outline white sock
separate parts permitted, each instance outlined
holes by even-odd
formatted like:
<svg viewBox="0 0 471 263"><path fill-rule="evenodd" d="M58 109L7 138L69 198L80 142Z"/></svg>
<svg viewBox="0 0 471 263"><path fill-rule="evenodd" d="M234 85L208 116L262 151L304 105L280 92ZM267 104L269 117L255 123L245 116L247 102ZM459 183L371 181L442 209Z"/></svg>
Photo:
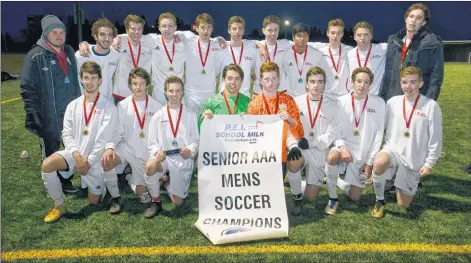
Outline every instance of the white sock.
<svg viewBox="0 0 471 263"><path fill-rule="evenodd" d="M351 188L351 184L347 183L347 182L340 178L338 178L337 182L337 186L346 193L349 194L350 188Z"/></svg>
<svg viewBox="0 0 471 263"><path fill-rule="evenodd" d="M42 177L44 181L44 185L49 195L54 201L55 205L57 206L61 205L64 201L65 197L62 191L62 186L56 172L49 173L45 173L41 172Z"/></svg>
<svg viewBox="0 0 471 263"><path fill-rule="evenodd" d="M306 180L302 180L301 183L301 192L304 197L304 195L307 184Z"/></svg>
<svg viewBox="0 0 471 263"><path fill-rule="evenodd" d="M381 175L376 175L373 171L372 175L374 184L374 188L376 195L376 199L379 200L384 200L384 195L386 179L386 175L385 174Z"/></svg>
<svg viewBox="0 0 471 263"><path fill-rule="evenodd" d="M290 184L292 194L295 195L301 194L301 171L295 172L297 173L292 173L288 171L288 180Z"/></svg>
<svg viewBox="0 0 471 263"><path fill-rule="evenodd" d="M146 174L145 175L145 180L147 188L153 200L156 200L158 197L160 200L160 189L159 178L156 173L155 175L149 176Z"/></svg>
<svg viewBox="0 0 471 263"><path fill-rule="evenodd" d="M338 199L338 196L336 191L337 181L341 179L338 178L338 174L331 174L327 175L326 173L326 185L328 192L328 194L330 199Z"/></svg>
<svg viewBox="0 0 471 263"><path fill-rule="evenodd" d="M121 195L120 194L118 186L118 180L117 175L115 169L110 170L112 171L104 172L104 181L107 188L110 194L113 198L119 197Z"/></svg>

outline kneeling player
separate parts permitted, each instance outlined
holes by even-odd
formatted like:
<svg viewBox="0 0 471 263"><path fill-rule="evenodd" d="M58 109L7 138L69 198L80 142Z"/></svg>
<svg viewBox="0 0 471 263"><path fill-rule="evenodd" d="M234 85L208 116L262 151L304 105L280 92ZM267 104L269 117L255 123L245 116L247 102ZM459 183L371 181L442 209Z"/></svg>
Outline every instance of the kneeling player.
<svg viewBox="0 0 471 263"><path fill-rule="evenodd" d="M337 185L353 200L359 200L361 196L366 180L370 177L374 158L380 149L384 132L385 106L383 99L375 95L368 94L370 86L373 81L373 74L369 68L362 67L354 70L352 74L353 87L354 89L351 94L347 94L338 98L340 109L340 118L342 134L342 139L334 141L335 147L330 150L327 158L326 173L326 178L338 178L339 172L345 174L344 180L338 179ZM330 200L330 204L326 212L330 214L334 214L338 206L338 201Z"/></svg>
<svg viewBox="0 0 471 263"><path fill-rule="evenodd" d="M263 115L280 114L280 118L284 120L282 140L282 161L284 166L287 166L288 174L298 172L304 162L304 158L301 153L300 149L295 145L291 145L288 153L286 147L287 138L289 133L297 140L301 139L304 135L303 127L299 118L299 111L293 98L285 93L278 92L280 81L280 71L278 65L273 62L267 62L262 65L260 69L260 82L262 86L262 93L258 95L249 103L248 114L255 115ZM296 215L300 215L300 207L302 203L302 196L300 186L299 189L291 189L292 191L295 206L292 213Z"/></svg>
<svg viewBox="0 0 471 263"><path fill-rule="evenodd" d="M148 147L151 158L148 161L145 167L145 176L148 189L152 198L152 201L146 213L149 217L153 216L162 210L159 180L166 172L169 172L170 182L166 187L168 193L175 205L182 205L183 199L187 196L193 171L194 163L194 159L197 153L198 149L199 136L197 122L197 115L189 110L182 104L183 92L183 83L181 79L172 75L166 79L164 86L165 92L168 99L168 104L162 108L153 116L149 125L149 136Z"/></svg>
<svg viewBox="0 0 471 263"><path fill-rule="evenodd" d="M339 119L340 110L337 101L323 96L323 92L325 87L325 71L318 67L313 67L307 72L306 81L307 94L299 96L295 98L296 103L300 111L300 117L304 130L305 137L298 142L298 147L302 149L302 154L305 158L306 178L307 184L304 195L307 199L311 201L315 200L322 186L325 173L325 163L329 147L333 141L340 138L341 134L341 129ZM292 192L295 188L297 192L301 192L301 170L295 173L288 173L288 177ZM327 188L330 199L336 202L338 201L336 190L337 177L334 173L333 178L327 177ZM330 200L326 209L326 213L332 213L330 206ZM289 138L288 145L296 142L292 142Z"/></svg>
<svg viewBox="0 0 471 263"><path fill-rule="evenodd" d="M442 114L438 103L420 94L419 90L424 86L421 69L411 66L402 70L400 74L400 84L404 94L390 98L386 105L387 120L386 124L385 147L377 154L374 162L373 175L374 186L377 200L372 213L372 217L382 218L384 209L384 191L386 179L391 179L395 177L394 184L396 191L398 205L403 208L407 208L411 203L421 178L430 174L434 166L439 159L442 151Z"/></svg>
<svg viewBox="0 0 471 263"><path fill-rule="evenodd" d="M112 141L106 145L106 150L102 158L102 164L104 172L105 184L112 197L111 204L110 213L115 214L121 210L119 189L117 182L117 175L114 168L121 163L125 166L129 163L133 172L129 179L129 183L132 189L140 199L142 203L148 203L151 199L146 187L144 173L144 169L146 162L149 158L147 139L149 135L149 124L151 117L163 106L158 102L147 94L147 88L150 84L150 74L143 69L138 67L130 71L128 80L128 84L133 94L117 104L119 124Z"/></svg>
<svg viewBox="0 0 471 263"><path fill-rule="evenodd" d="M98 203L105 187L103 175L99 160L104 150L105 145L111 138L116 125L117 112L113 102L103 96L100 96L99 89L102 82L102 78L100 66L96 63L91 61L87 61L82 66L80 70L81 79L84 89L84 95L74 100L67 106L64 118L62 137L64 143L65 149L57 152L45 159L42 164L41 171L45 186L50 197L54 200L55 206L43 220L47 223L56 221L67 212L64 206L64 196L62 192L62 187L56 172L67 170L74 173L77 169L82 176L82 187L88 187L88 203L95 205Z"/></svg>

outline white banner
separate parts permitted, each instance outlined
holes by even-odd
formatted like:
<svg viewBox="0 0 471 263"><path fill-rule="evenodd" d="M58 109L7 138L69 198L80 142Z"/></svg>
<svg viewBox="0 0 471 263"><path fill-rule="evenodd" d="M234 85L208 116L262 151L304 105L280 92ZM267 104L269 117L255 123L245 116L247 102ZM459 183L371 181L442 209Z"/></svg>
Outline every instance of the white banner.
<svg viewBox="0 0 471 263"><path fill-rule="evenodd" d="M198 161L198 185L199 217L195 225L214 245L254 240L287 237L289 226L282 176L281 146L283 122L278 115L273 116L261 116L215 115L212 120L205 120L201 127L200 143Z"/></svg>

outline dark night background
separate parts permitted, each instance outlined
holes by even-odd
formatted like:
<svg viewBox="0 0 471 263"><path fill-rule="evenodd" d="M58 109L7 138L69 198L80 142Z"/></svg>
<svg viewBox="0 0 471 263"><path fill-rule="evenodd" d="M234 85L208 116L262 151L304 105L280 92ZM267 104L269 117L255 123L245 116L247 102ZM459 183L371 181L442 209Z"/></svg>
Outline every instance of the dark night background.
<svg viewBox="0 0 471 263"><path fill-rule="evenodd" d="M229 38L227 31L227 20L234 15L238 15L246 19L246 28L245 37L251 39L262 39L263 35L261 31L263 18L269 15L275 15L280 17L282 21L286 20L290 21L289 29L282 25L280 34L280 38L285 38L287 31L291 31L292 25L299 22L308 23L312 28L311 41L326 41L325 30L329 20L338 17L344 19L346 31L344 42L354 46L351 29L356 22L364 20L370 22L374 29L374 42L386 42L388 36L398 31L404 27L404 14L408 7L415 2L260 2L121 2L111 1L89 2L85 1L79 3L84 11L86 19L82 29L83 40L94 42L90 35L91 24L103 15L115 23L120 33L124 33L123 21L127 14L136 14L146 19L145 33L158 32L158 28L152 28L159 14L166 12L171 12L177 16L179 30L188 30L198 14L206 12L212 16L215 22L215 29L213 35L220 35ZM2 51L5 51L5 41L9 52L27 52L41 35L40 17L27 25L27 15L38 15L53 14L58 16L67 26L67 43L76 48L78 43L77 26L73 24L73 6L76 2L3 2L1 3ZM471 40L471 2L425 2L431 10L431 20L428 26L444 40Z"/></svg>

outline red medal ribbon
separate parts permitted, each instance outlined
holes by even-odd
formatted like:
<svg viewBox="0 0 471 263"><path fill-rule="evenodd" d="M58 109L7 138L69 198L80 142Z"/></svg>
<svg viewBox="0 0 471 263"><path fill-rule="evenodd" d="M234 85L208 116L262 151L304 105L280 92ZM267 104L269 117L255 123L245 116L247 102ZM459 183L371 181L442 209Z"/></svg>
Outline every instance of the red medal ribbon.
<svg viewBox="0 0 471 263"><path fill-rule="evenodd" d="M226 106L230 116L231 115L234 113L236 113L236 111L240 95L240 93L238 93L233 109L232 113L227 99L226 93L225 91L221 93L223 94Z"/></svg>
<svg viewBox="0 0 471 263"><path fill-rule="evenodd" d="M294 56L297 67L298 72L301 78L302 78L303 64L302 67L300 71L299 69L297 57L296 50L295 52L295 48L294 46L292 47L294 54ZM303 63L304 64L305 63L308 49L307 47L304 53Z"/></svg>
<svg viewBox="0 0 471 263"><path fill-rule="evenodd" d="M309 114L310 126L311 124L311 129L313 129L315 124L318 117L319 112L323 101L323 97L322 95L318 106L316 112L314 119L312 119L312 115L311 111L309 95L306 96L306 97L308 109Z"/></svg>
<svg viewBox="0 0 471 263"><path fill-rule="evenodd" d="M368 95L367 95L364 103L363 106L361 113L357 121L356 114L354 100L354 95L352 91L351 95L352 99L352 106L354 117L355 123L355 127L358 128L362 116L366 107L366 105L368 101Z"/></svg>
<svg viewBox="0 0 471 263"><path fill-rule="evenodd" d="M200 40L198 37L198 45L200 60L203 67L204 68L207 61L208 55L209 55L210 45L210 41L208 42L208 46L205 57L205 59L203 62L201 47Z"/></svg>
<svg viewBox="0 0 471 263"><path fill-rule="evenodd" d="M410 114L408 119L406 119L406 106L405 104L406 98L404 95L403 102L403 113L404 119L406 123L406 128L409 129L411 123L412 117L419 100L420 96L420 94L419 94L416 99L414 103Z"/></svg>
<svg viewBox="0 0 471 263"><path fill-rule="evenodd" d="M275 59L275 57L277 52L277 48L278 46L277 42L276 42L274 51L273 60L270 59L270 55L268 49L268 47L265 41L265 46L267 50L268 60L268 62L274 61Z"/></svg>
<svg viewBox="0 0 471 263"><path fill-rule="evenodd" d="M230 48L234 64L239 65L241 64L241 62L243 54L244 46L242 42L242 44L239 58L239 62L237 64L235 57L232 47L232 45L230 45Z"/></svg>
<svg viewBox="0 0 471 263"><path fill-rule="evenodd" d="M403 44L401 54L401 66L403 62L407 53L408 49L411 44L410 42L408 47L406 44L407 39L406 39Z"/></svg>
<svg viewBox="0 0 471 263"><path fill-rule="evenodd" d="M66 76L67 78L67 57L63 48L61 46L60 50L63 55L63 57L59 54L57 52L47 41L46 44L55 54L58 61L60 67Z"/></svg>
<svg viewBox="0 0 471 263"><path fill-rule="evenodd" d="M162 38L162 43L167 56L170 63L171 65L173 62L173 61L175 53L175 40L173 41L172 48L172 57L170 57L170 55L166 46L163 35Z"/></svg>
<svg viewBox="0 0 471 263"><path fill-rule="evenodd" d="M132 101L134 108L141 130L145 129L144 128L146 116L146 112L148 104L148 97L146 94L146 100L144 112L142 120L141 120L137 106L135 100L134 96L133 95Z"/></svg>
<svg viewBox="0 0 471 263"><path fill-rule="evenodd" d="M98 100L100 96L100 93L98 93L93 103L91 110L89 114L87 114L86 100L84 96L83 108L84 112L85 126L88 127L88 125L91 119L95 108Z"/></svg>
<svg viewBox="0 0 471 263"><path fill-rule="evenodd" d="M368 52L367 55L364 65L362 66L361 63L359 55L359 49L357 48L356 52L358 64L359 67L365 67L367 66L367 63L369 59L372 47L372 44L371 44Z"/></svg>
<svg viewBox="0 0 471 263"><path fill-rule="evenodd" d="M341 58L341 54L342 50L341 51L341 46L340 44L339 51L339 56L337 66L335 64L333 56L329 45L329 54L334 68L336 73L338 74L340 63Z"/></svg>
<svg viewBox="0 0 471 263"><path fill-rule="evenodd" d="M175 139L177 136L177 134L181 118L182 114L182 110L183 104L181 104L180 109L180 111L178 115L176 127L174 127L170 111L169 105L167 103L167 111L171 128L172 133Z"/></svg>
<svg viewBox="0 0 471 263"><path fill-rule="evenodd" d="M262 98L264 102L266 109L268 113L268 115L272 115L271 114L270 108L263 93L262 94ZM277 114L279 109L279 94L277 91L276 98L276 106L274 114Z"/></svg>
<svg viewBox="0 0 471 263"><path fill-rule="evenodd" d="M134 68L138 67L139 62L141 54L141 44L139 41L138 51L137 62L134 58L134 56L131 43L130 44L130 40L128 40L128 47L129 47L132 60Z"/></svg>

